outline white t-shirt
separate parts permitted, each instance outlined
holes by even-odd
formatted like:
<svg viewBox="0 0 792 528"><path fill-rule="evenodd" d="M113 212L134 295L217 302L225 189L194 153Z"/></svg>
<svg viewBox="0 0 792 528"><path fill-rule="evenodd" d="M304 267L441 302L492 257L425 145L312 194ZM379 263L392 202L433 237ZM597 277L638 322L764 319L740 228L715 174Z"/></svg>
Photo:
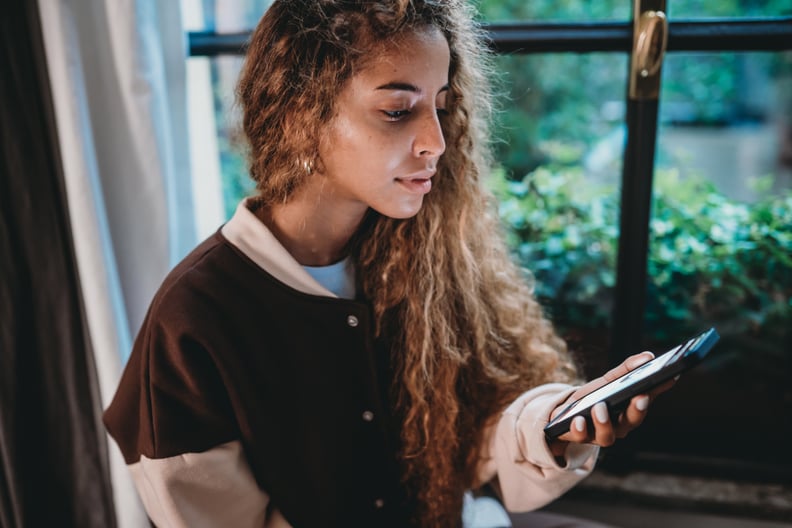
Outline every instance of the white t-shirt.
<svg viewBox="0 0 792 528"><path fill-rule="evenodd" d="M354 299L356 295L355 276L354 266L349 257L347 257L338 262L325 266L303 266L304 269L321 285L339 297L345 299Z"/></svg>

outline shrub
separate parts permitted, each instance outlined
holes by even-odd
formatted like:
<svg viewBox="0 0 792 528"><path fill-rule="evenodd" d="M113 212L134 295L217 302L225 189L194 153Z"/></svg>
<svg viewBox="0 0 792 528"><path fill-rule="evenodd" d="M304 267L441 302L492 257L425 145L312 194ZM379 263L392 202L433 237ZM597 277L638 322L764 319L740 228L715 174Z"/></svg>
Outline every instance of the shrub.
<svg viewBox="0 0 792 528"><path fill-rule="evenodd" d="M657 170L648 259L647 299L645 317L650 339L664 341L672 334L691 333L710 323L730 333L764 330L781 339L792 322L792 192L767 198L750 205L733 201L720 193L712 184L699 177L680 178L677 169ZM490 185L499 200L499 212L516 259L535 276L537 294L561 328L600 328L608 326L611 314L618 240L619 193L617 187L591 181L579 167L547 166L536 169L520 181L509 181L502 170L495 174Z"/></svg>

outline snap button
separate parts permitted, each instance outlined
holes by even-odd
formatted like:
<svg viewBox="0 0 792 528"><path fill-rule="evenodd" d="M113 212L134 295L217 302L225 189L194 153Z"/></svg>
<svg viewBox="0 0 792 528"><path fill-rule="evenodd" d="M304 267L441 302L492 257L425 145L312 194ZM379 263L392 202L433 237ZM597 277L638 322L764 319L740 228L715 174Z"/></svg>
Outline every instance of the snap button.
<svg viewBox="0 0 792 528"><path fill-rule="evenodd" d="M357 327L359 323L358 319L357 317L353 315L349 315L347 318L347 324L351 327Z"/></svg>
<svg viewBox="0 0 792 528"><path fill-rule="evenodd" d="M373 412L367 410L362 413L362 417L364 421L369 422L370 422L374 419L374 415Z"/></svg>
<svg viewBox="0 0 792 528"><path fill-rule="evenodd" d="M374 503L374 504L377 509L383 508L385 503L383 499L376 499Z"/></svg>

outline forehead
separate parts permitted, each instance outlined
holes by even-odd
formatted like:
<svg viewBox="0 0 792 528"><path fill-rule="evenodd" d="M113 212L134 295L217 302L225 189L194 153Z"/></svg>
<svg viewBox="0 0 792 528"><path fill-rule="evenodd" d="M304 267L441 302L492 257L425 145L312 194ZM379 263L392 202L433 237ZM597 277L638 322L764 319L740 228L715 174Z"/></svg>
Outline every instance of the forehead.
<svg viewBox="0 0 792 528"><path fill-rule="evenodd" d="M442 86L448 83L448 74L450 63L450 53L447 40L439 29L432 26L402 35L397 39L379 44L366 56L359 70L351 79L352 83L357 85L381 82L384 79L395 81L419 80L424 84L434 84L438 83Z"/></svg>

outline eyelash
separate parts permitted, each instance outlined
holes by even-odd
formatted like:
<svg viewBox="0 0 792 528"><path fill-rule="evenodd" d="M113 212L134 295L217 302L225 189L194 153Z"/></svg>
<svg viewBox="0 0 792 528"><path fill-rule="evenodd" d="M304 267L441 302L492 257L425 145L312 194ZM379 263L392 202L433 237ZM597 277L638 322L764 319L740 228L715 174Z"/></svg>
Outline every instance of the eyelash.
<svg viewBox="0 0 792 528"><path fill-rule="evenodd" d="M396 110L392 111L388 110L382 110L382 113L391 121L397 121L405 117L411 113L410 111L405 109L406 110Z"/></svg>
<svg viewBox="0 0 792 528"><path fill-rule="evenodd" d="M412 112L406 109L404 110L396 110L392 111L386 110L382 110L382 113L387 117L389 121L398 121L407 116ZM443 108L437 108L437 114L440 116L444 116L448 115L447 109Z"/></svg>

